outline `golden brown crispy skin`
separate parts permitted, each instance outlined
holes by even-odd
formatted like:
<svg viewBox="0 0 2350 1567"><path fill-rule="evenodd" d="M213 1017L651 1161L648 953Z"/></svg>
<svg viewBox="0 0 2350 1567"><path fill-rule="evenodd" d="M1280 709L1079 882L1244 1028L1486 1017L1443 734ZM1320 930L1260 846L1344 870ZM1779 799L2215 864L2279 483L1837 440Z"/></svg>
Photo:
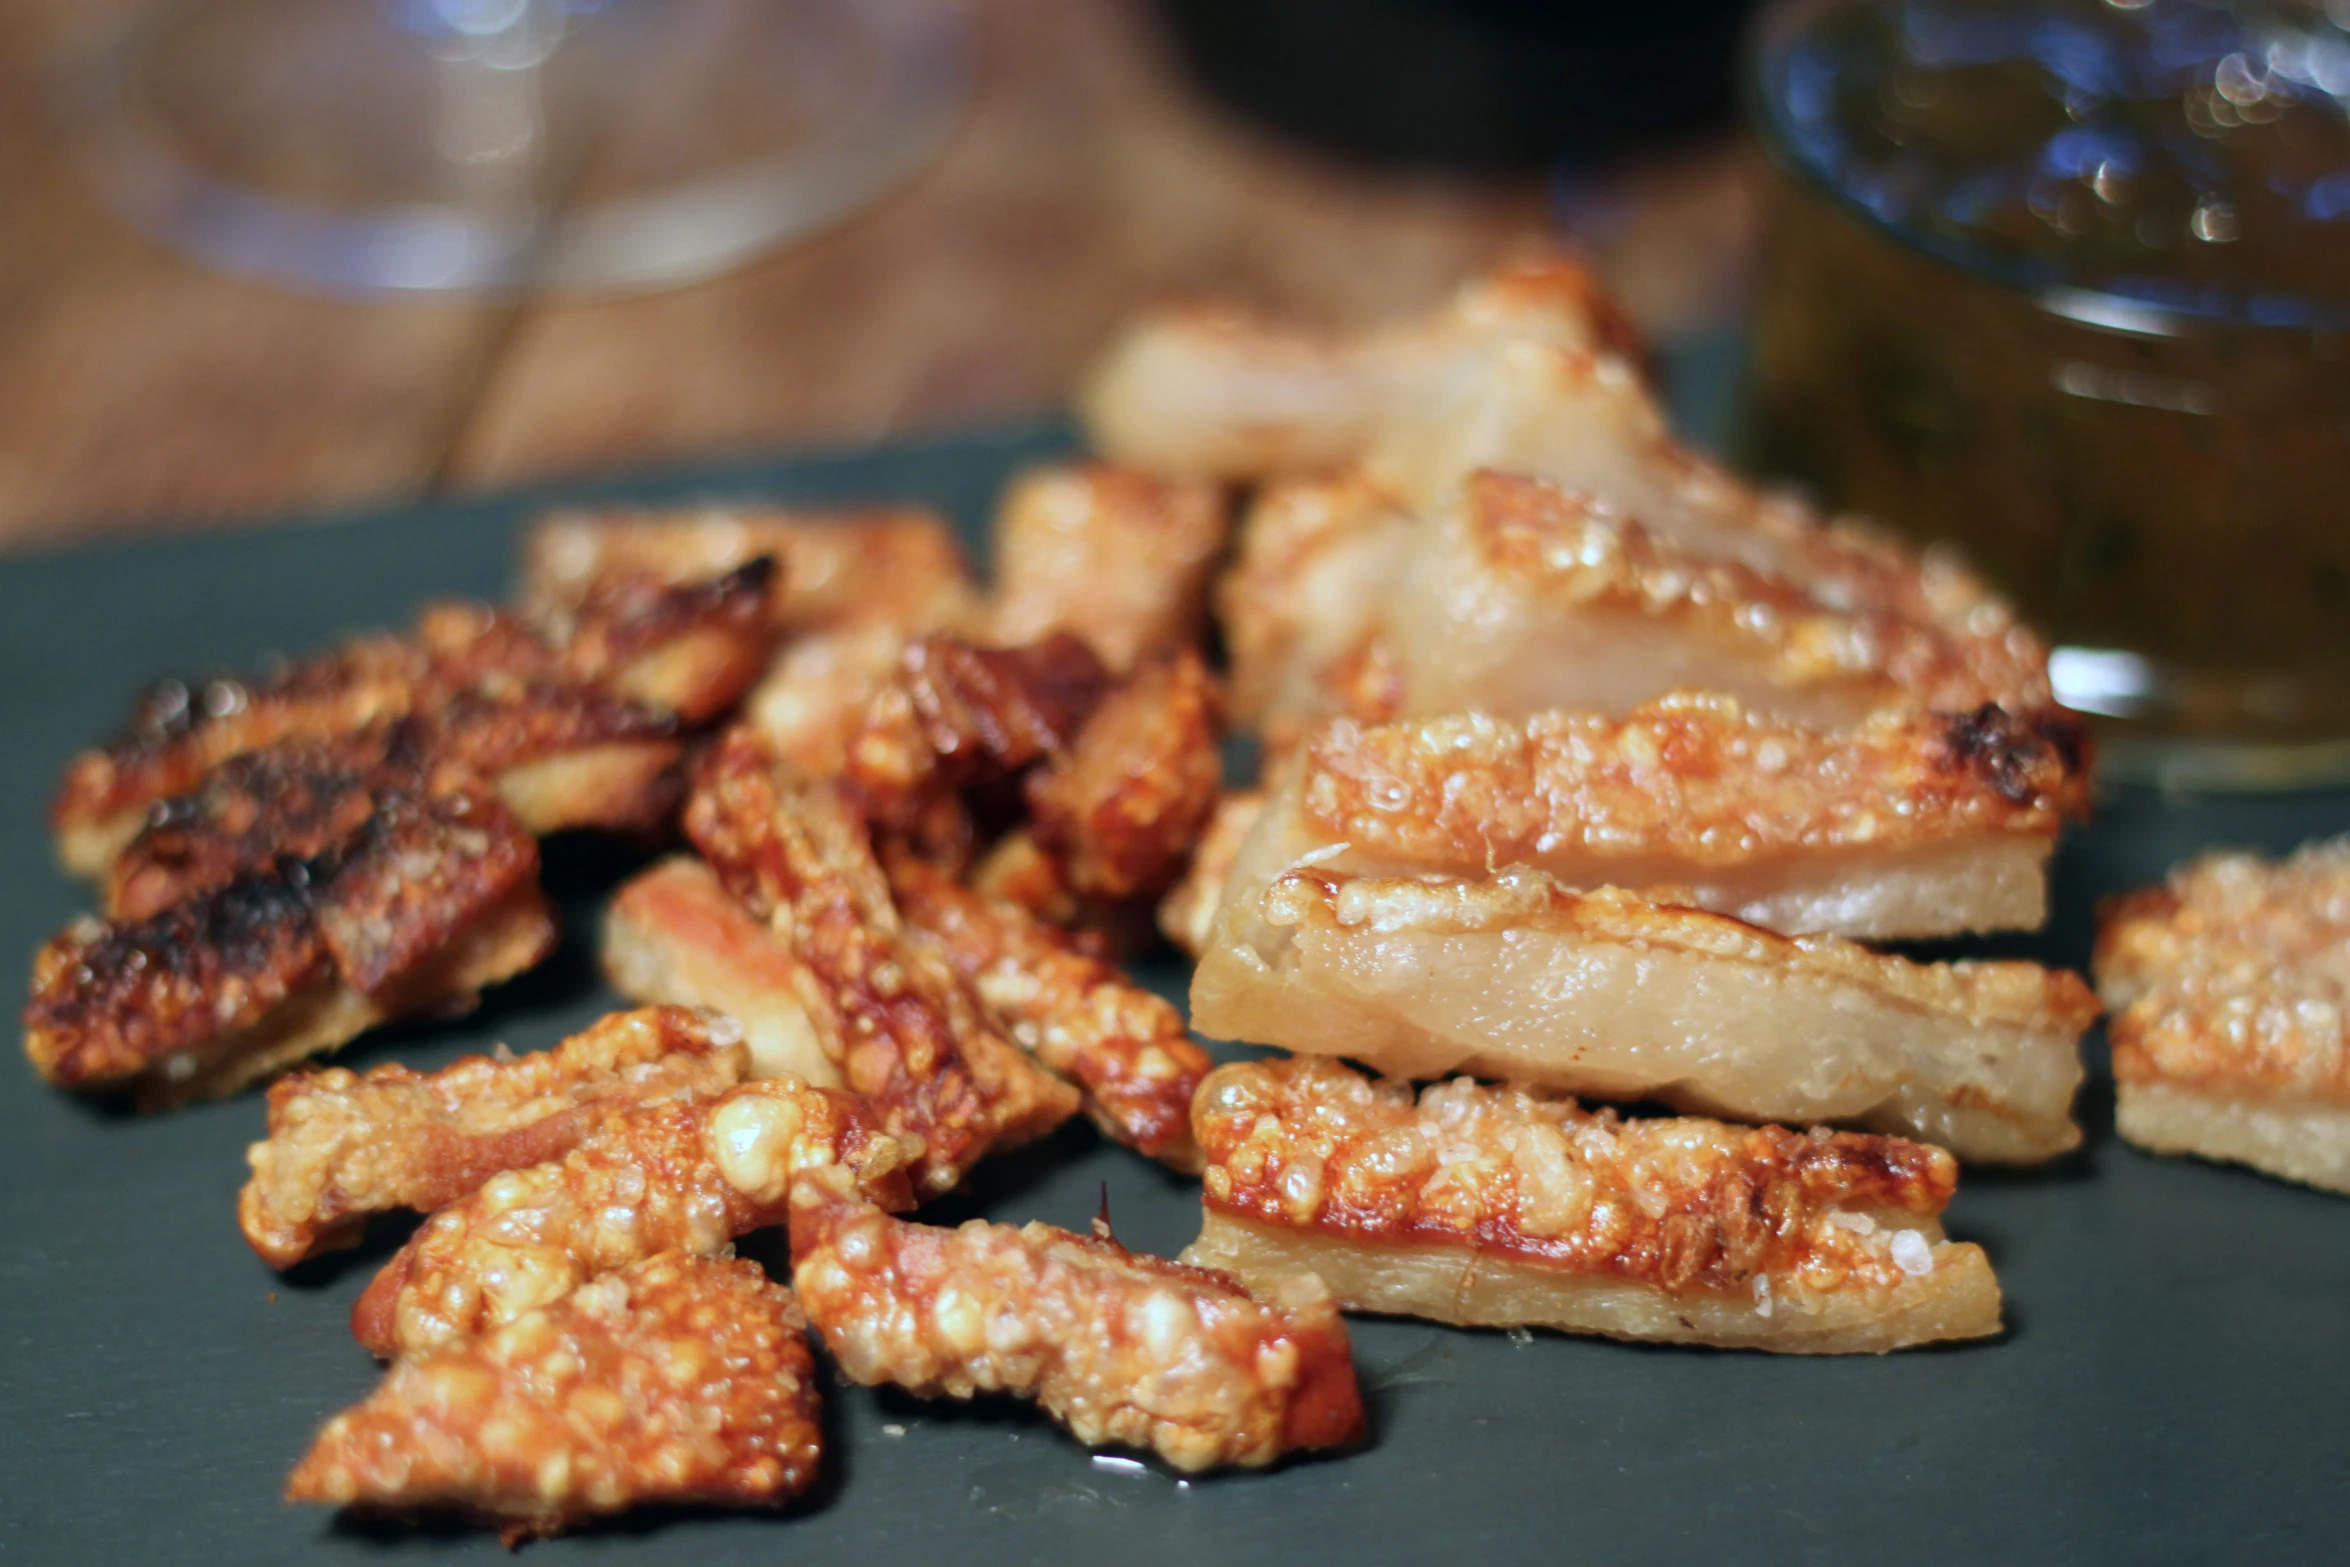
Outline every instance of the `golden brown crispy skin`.
<svg viewBox="0 0 2350 1567"><path fill-rule="evenodd" d="M1031 470L1014 478L998 511L994 590L984 618L985 641L1007 646L1035 642L1058 630L1082 637L1114 672L1125 673L1153 650L1195 642L1203 632L1207 579L1226 542L1227 508L1221 489L1209 484L1172 482L1100 462Z"/></svg>
<svg viewBox="0 0 2350 1567"><path fill-rule="evenodd" d="M790 1223L796 1290L844 1375L861 1384L891 1383L931 1398L997 1390L1035 1399L1084 1444L1147 1446L1180 1471L1269 1464L1284 1453L1353 1443L1366 1428L1344 1325L1323 1287L1310 1277L1288 1280L1258 1299L1225 1275L1128 1252L1104 1233L1086 1239L1036 1223L1019 1229L974 1220L953 1231L898 1221L819 1176L795 1190Z"/></svg>
<svg viewBox="0 0 2350 1567"><path fill-rule="evenodd" d="M870 1198L894 1209L912 1206L904 1168L907 1149L881 1129L857 1097L784 1078L742 1085L714 1098L676 1099L610 1112L562 1159L502 1173L428 1220L371 1282L352 1312L353 1334L380 1357L413 1355L470 1338L564 1296L583 1282L671 1249L714 1255L738 1236L783 1221L790 1186L817 1166L842 1165Z"/></svg>
<svg viewBox="0 0 2350 1567"><path fill-rule="evenodd" d="M1213 1233L1186 1258L1249 1267L1263 1242L1293 1235L1327 1241L1312 1254L1333 1261L1353 1252L1360 1291L1338 1284L1345 1305L1489 1325L1520 1322L1631 1337L1801 1351L1872 1350L1998 1331L1999 1292L1979 1247L1943 1241L1937 1218L1955 1190L1956 1164L1945 1151L1893 1138L1679 1119L1634 1120L1464 1078L1413 1093L1403 1082L1376 1082L1330 1060L1297 1057L1221 1067L1200 1090L1194 1123L1208 1157L1204 1199ZM1549 1278L1551 1293L1477 1286L1478 1273L1512 1287ZM1533 1307L1515 1320L1484 1308Z"/></svg>
<svg viewBox="0 0 2350 1567"><path fill-rule="evenodd" d="M675 800L661 780L678 753L680 726L704 721L737 700L765 660L763 607L773 563L761 559L712 581L671 588L639 581L608 581L554 621L532 622L480 605L441 605L426 610L408 637L366 637L257 681L218 678L197 688L167 681L141 702L122 736L70 763L52 813L63 860L76 873L101 876L155 803L193 791L213 768L233 757L291 738L326 739L413 714L427 723L434 758L496 781L534 833L574 826L640 826L656 820ZM594 778L543 771L569 755L603 764Z"/></svg>
<svg viewBox="0 0 2350 1567"><path fill-rule="evenodd" d="M596 1280L483 1336L395 1365L368 1399L330 1420L287 1482L286 1500L402 1512L450 1512L503 1524L509 1545L648 1503L771 1507L799 1494L815 1479L821 1452L819 1397L802 1317L791 1294L748 1260L668 1252Z"/></svg>
<svg viewBox="0 0 2350 1567"><path fill-rule="evenodd" d="M998 1027L1050 1069L1075 1081L1086 1091L1089 1112L1108 1134L1175 1168L1196 1172L1199 1157L1188 1128L1191 1096L1213 1062L1190 1038L1177 1010L1089 952L1071 934L1046 923L1019 906L974 892L912 855L899 853L887 861L892 890L903 918L937 938L951 963Z"/></svg>
<svg viewBox="0 0 2350 1567"><path fill-rule="evenodd" d="M876 824L904 834L927 828L942 809L959 816L958 790L1010 777L1066 751L1110 687L1109 671L1087 645L1074 635L1055 633L1040 643L993 650L945 635L922 638L906 647L896 678L876 696L846 749L846 777L864 811Z"/></svg>
<svg viewBox="0 0 2350 1567"><path fill-rule="evenodd" d="M738 1024L679 1008L654 1008L611 1015L550 1051L523 1056L467 1057L429 1075L393 1063L360 1075L338 1068L290 1076L273 1085L268 1096L268 1137L247 1150L252 1173L239 1198L239 1223L249 1243L270 1265L285 1268L317 1253L356 1243L367 1216L397 1208L431 1212L465 1197L497 1173L560 1159L612 1110L676 1097L715 1094L743 1080L749 1063Z"/></svg>
<svg viewBox="0 0 2350 1567"><path fill-rule="evenodd" d="M1029 775L1025 787L1037 842L1060 860L1068 888L1079 897L1113 902L1158 896L1177 877L1214 808L1222 780L1216 684L1199 655L1187 648L1146 664L1104 697L1069 748Z"/></svg>
<svg viewBox="0 0 2350 1567"><path fill-rule="evenodd" d="M2045 917L2045 862L2062 822L2088 810L2076 721L2063 714L2018 719L1993 706L1960 715L1887 710L1850 727L1826 730L1768 719L1721 695L1682 693L1644 705L1620 720L1593 713L1540 713L1516 722L1473 712L1374 726L1334 720L1309 735L1286 843L1261 842L1250 854L1258 875L1313 852L1322 867L1480 874L1495 866L1533 865L1573 886L1675 887L1681 900L1780 930L1883 939L2038 926Z"/></svg>
<svg viewBox="0 0 2350 1567"><path fill-rule="evenodd" d="M2350 964L2350 838L2311 843L2277 862L2246 853L2211 854L2175 869L2164 886L2127 894L2101 908L2095 967L2101 993L2115 1012L2109 1023L2121 1132L2144 1147L2238 1162L2326 1189L2350 1192Z"/></svg>
<svg viewBox="0 0 2350 1567"><path fill-rule="evenodd" d="M1251 479L1272 474L1329 470L1361 459L1396 422L1413 419L1513 344L1555 344L1636 357L1639 342L1627 319L1581 265L1553 253L1514 260L1463 287L1451 302L1424 319L1347 340L1305 333L1228 305L1189 305L1146 316L1113 345L1080 394L1079 409L1095 446L1116 460L1183 477Z"/></svg>
<svg viewBox="0 0 2350 1567"><path fill-rule="evenodd" d="M1243 790L1221 794L1209 822L1198 839L1183 877L1159 905L1158 926L1169 941L1195 960L1205 951L1225 888L1242 845L1266 807L1263 791Z"/></svg>
<svg viewBox="0 0 2350 1567"><path fill-rule="evenodd" d="M524 543L520 598L528 611L546 616L581 602L599 582L616 577L643 577L675 585L719 575L766 556L781 564L765 608L776 631L795 633L853 623L885 623L910 631L930 630L968 614L977 593L968 563L947 519L919 507L885 507L837 511L718 508L669 512L593 511L554 514L534 525Z"/></svg>
<svg viewBox="0 0 2350 1567"><path fill-rule="evenodd" d="M761 732L778 753L812 776L834 776L847 767L850 745L866 722L868 710L894 680L909 638L907 631L877 620L817 628L788 639L743 705L743 721Z"/></svg>
<svg viewBox="0 0 2350 1567"><path fill-rule="evenodd" d="M746 1031L752 1077L796 1076L819 1087L841 1087L840 1073L817 1033L808 997L813 978L787 942L728 893L705 861L680 855L660 862L621 885L607 911L601 957L606 976L617 991L641 1003L711 1009L739 1021Z"/></svg>
<svg viewBox="0 0 2350 1567"><path fill-rule="evenodd" d="M1941 1143L1968 1160L2041 1162L2079 1144L2070 1105L2083 1073L2077 1041L2099 1009L2078 977L2020 961L1918 964L1833 937L1783 937L1733 919L1608 888L1576 894L1529 867L1480 878L1350 876L1309 866L1277 876L1262 896L1231 896L1193 979L1191 1021L1205 1035L1357 1060L1394 1075L1421 1078L1464 1071L1612 1099L1657 1099L1694 1112L1768 1121L1845 1121Z"/></svg>
<svg viewBox="0 0 2350 1567"><path fill-rule="evenodd" d="M757 735L740 728L726 736L705 760L686 814L686 830L732 894L786 937L816 983L808 988L818 1037L834 1052L848 1086L871 1099L889 1130L921 1140L917 1185L926 1196L949 1191L985 1152L1038 1137L1078 1110L1079 1096L985 1026L971 997L934 943L904 930L865 828L835 782L810 782L776 759Z"/></svg>
<svg viewBox="0 0 2350 1567"><path fill-rule="evenodd" d="M62 1087L102 1090L130 1087L146 1100L165 1102L229 1090L312 1052L334 1048L385 1017L469 1003L483 987L539 962L555 943L553 922L536 884L537 846L502 806L476 786L436 793L413 775L371 780L366 818L352 831L311 856L285 856L198 891L144 919L78 922L38 953L25 1018L27 1054L44 1076Z"/></svg>

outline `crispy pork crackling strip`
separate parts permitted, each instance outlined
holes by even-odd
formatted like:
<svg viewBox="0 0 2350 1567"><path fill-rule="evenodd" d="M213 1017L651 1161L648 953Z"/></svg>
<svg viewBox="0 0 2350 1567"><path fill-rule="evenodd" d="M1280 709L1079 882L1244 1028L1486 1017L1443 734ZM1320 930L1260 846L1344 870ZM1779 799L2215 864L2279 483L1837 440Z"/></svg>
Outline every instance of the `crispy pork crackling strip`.
<svg viewBox="0 0 2350 1567"><path fill-rule="evenodd" d="M714 1094L741 1082L749 1062L737 1023L676 1008L656 1008L611 1015L552 1050L519 1057L466 1057L433 1074L388 1064L361 1075L337 1068L280 1078L268 1094L268 1137L247 1151L252 1173L239 1198L239 1224L251 1246L271 1265L283 1268L321 1252L356 1243L368 1215L396 1209L431 1212L464 1198L497 1173L561 1158L613 1110L670 1098Z"/></svg>
<svg viewBox="0 0 2350 1567"><path fill-rule="evenodd" d="M1298 1058L1224 1066L1208 1079L1197 1102L1196 1129L1208 1155L1203 1233L1184 1260L1227 1270L1259 1289L1310 1270L1329 1283L1346 1307L1474 1326L1541 1326L1622 1338L1813 1353L1873 1352L1998 1332L2001 1293L1980 1248L1944 1240L1938 1218L1955 1189L1955 1163L1945 1151L1893 1138L1679 1119L1633 1120L1463 1078L1423 1090L1370 1080L1331 1060Z"/></svg>
<svg viewBox="0 0 2350 1567"><path fill-rule="evenodd" d="M919 639L906 648L896 676L875 698L846 748L844 777L865 813L877 825L902 834L933 828L941 810L961 815L956 793L972 785L1008 779L1066 752L1111 686L1110 673L1082 639L1059 632L1038 643L992 650L943 634Z"/></svg>
<svg viewBox="0 0 2350 1567"><path fill-rule="evenodd" d="M834 1055L847 1086L870 1099L890 1131L921 1140L916 1185L925 1197L949 1191L982 1155L1044 1134L1076 1112L1080 1096L984 1025L976 1004L933 941L904 928L863 824L836 783L809 781L775 758L756 734L738 728L706 757L686 814L686 829L731 893L785 937L815 982L805 990L817 1036Z"/></svg>
<svg viewBox="0 0 2350 1567"><path fill-rule="evenodd" d="M971 614L978 594L969 564L948 520L918 507L882 507L836 511L722 507L674 511L579 511L552 514L533 526L524 542L520 599L528 612L545 616L568 610L612 577L644 577L676 586L729 572L764 556L781 567L765 605L773 629L794 634L851 624L881 624L916 633L951 624Z"/></svg>
<svg viewBox="0 0 2350 1567"><path fill-rule="evenodd" d="M1182 477L1240 479L1341 468L1364 458L1396 423L1416 419L1483 373L1487 361L1514 343L1543 343L1635 355L1638 341L1626 318L1581 267L1560 257L1537 257L1509 265L1464 287L1447 306L1424 320L1349 340L1319 337L1265 321L1234 307L1195 304L1145 318L1116 342L1081 394L1079 407L1095 446L1118 461Z"/></svg>
<svg viewBox="0 0 2350 1567"><path fill-rule="evenodd" d="M903 918L937 938L954 967L998 1027L1044 1064L1084 1088L1090 1113L1109 1135L1179 1169L1197 1171L1199 1155L1188 1126L1191 1097L1213 1062L1189 1037L1179 1011L1083 948L1073 937L1014 904L973 892L914 856L900 853L888 860L891 887Z"/></svg>
<svg viewBox="0 0 2350 1567"><path fill-rule="evenodd" d="M766 661L764 603L774 567L762 559L714 580L675 588L642 580L606 581L554 620L531 621L477 604L430 607L408 635L364 638L255 682L221 678L195 688L168 681L143 700L122 736L70 763L52 813L62 860L75 873L100 877L157 803L192 791L222 761L287 739L341 736L380 721L412 715L427 722L435 759L490 780L527 829L540 833L578 826L637 827L657 820L675 801L666 777L681 750L681 729L707 721L736 701Z"/></svg>
<svg viewBox="0 0 2350 1567"><path fill-rule="evenodd" d="M439 793L417 777L392 775L371 781L366 815L356 830L308 856L287 856L190 895L143 919L77 921L38 952L24 1018L27 1055L45 1078L65 1088L127 1091L150 1106L224 1093L312 1054L333 1049L388 1018L470 1005L480 990L536 964L555 944L555 925L536 883L537 845L495 798L473 785Z"/></svg>
<svg viewBox="0 0 2350 1567"><path fill-rule="evenodd" d="M751 1077L793 1076L820 1087L843 1087L840 1071L818 1034L807 989L815 980L788 942L726 891L711 868L699 859L678 855L631 877L615 894L606 915L601 956L605 976L620 993L645 1004L706 1008L740 1021L746 1031Z"/></svg>
<svg viewBox="0 0 2350 1567"><path fill-rule="evenodd" d="M1886 940L2040 926L2046 915L2045 866L2062 822L2088 809L2075 726L2067 719L2016 720L1993 706L1962 715L1886 711L1853 727L1826 731L1762 718L1725 696L1684 693L1642 706L1621 720L1590 713L1545 713L1514 721L1472 712L1375 726L1336 720L1309 732L1298 768L1284 770L1263 830L1250 844L1234 885L1254 888L1301 861L1343 873L1481 876L1494 867L1529 864L1571 887L1668 888L1681 901L1780 931Z"/></svg>
<svg viewBox="0 0 2350 1567"><path fill-rule="evenodd" d="M1225 1275L1128 1252L1105 1234L1086 1239L1036 1223L1020 1229L974 1221L952 1230L896 1221L819 1174L795 1189L791 1223L795 1289L843 1374L859 1384L892 1383L929 1398L999 1390L1034 1399L1085 1444L1148 1447L1180 1471L1264 1465L1289 1452L1347 1444L1361 1438L1365 1424L1344 1325L1322 1284L1310 1277L1288 1279L1256 1298Z"/></svg>
<svg viewBox="0 0 2350 1567"><path fill-rule="evenodd" d="M1031 469L1014 478L997 513L995 591L975 625L979 639L1002 647L1037 642L1057 631L1081 637L1113 672L1124 674L1153 652L1194 643L1203 635L1208 578L1224 547L1228 523L1226 499L1215 485L1169 481L1100 462Z"/></svg>
<svg viewBox="0 0 2350 1567"><path fill-rule="evenodd" d="M1215 917L1242 845L1265 810L1266 798L1261 790L1240 790L1221 795L1208 824L1200 836L1184 876L1161 903L1158 912L1158 926L1170 942L1195 960L1207 949Z"/></svg>
<svg viewBox="0 0 2350 1567"><path fill-rule="evenodd" d="M567 1294L585 1281L671 1249L714 1255L740 1235L784 1221L790 1186L816 1167L841 1165L869 1198L893 1209L912 1206L904 1168L908 1150L881 1129L854 1095L777 1079L741 1085L713 1098L675 1099L611 1112L561 1160L501 1173L427 1221L377 1275L354 1308L351 1325L359 1343L380 1357L411 1356L471 1338Z"/></svg>
<svg viewBox="0 0 2350 1567"><path fill-rule="evenodd" d="M2312 843L2276 862L2245 853L2211 854L2173 870L2165 885L2115 899L2101 910L2095 965L2100 990L2115 1013L2109 1023L2120 1133L2144 1149L2234 1162L2326 1190L2350 1193L2350 954L2350 838Z"/></svg>
<svg viewBox="0 0 2350 1567"><path fill-rule="evenodd" d="M1068 748L1028 775L1024 786L1037 843L1061 862L1064 882L1078 898L1108 901L1158 897L1178 876L1214 808L1222 782L1218 693L1203 660L1188 648L1146 663L1101 700Z"/></svg>
<svg viewBox="0 0 2350 1567"><path fill-rule="evenodd" d="M600 1278L484 1334L394 1366L369 1398L330 1420L287 1482L286 1499L372 1511L451 1513L504 1525L509 1545L647 1503L772 1507L802 1492L816 1477L821 1453L819 1398L803 1319L790 1293L748 1260L668 1252Z"/></svg>
<svg viewBox="0 0 2350 1567"><path fill-rule="evenodd" d="M2069 1150L2081 1137L2069 1109L2082 1072L2077 1040L2099 1009L2078 977L2017 961L1919 965L1832 937L1781 937L1725 916L1653 902L1613 888L1575 894L1534 869L1516 868L1485 879L1351 877L1308 867L1279 875L1261 897L1229 900L1193 980L1191 1023L1205 1035L1357 1060L1393 1075L1425 1078L1461 1070L1611 1099L1657 1099L1681 1109L1762 1121L1844 1121L1940 1143L1966 1159L2033 1163Z"/></svg>

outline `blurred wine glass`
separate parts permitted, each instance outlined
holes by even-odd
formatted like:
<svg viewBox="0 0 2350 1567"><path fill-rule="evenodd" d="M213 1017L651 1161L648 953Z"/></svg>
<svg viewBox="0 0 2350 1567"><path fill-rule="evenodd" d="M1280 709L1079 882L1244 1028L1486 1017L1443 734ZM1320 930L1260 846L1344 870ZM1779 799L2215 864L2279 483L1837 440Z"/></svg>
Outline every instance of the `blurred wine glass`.
<svg viewBox="0 0 2350 1567"><path fill-rule="evenodd" d="M73 106L92 178L104 199L136 225L218 267L333 292L642 288L689 282L843 217L923 167L951 134L970 89L970 39L954 0L174 0L145 15L73 84Z"/></svg>

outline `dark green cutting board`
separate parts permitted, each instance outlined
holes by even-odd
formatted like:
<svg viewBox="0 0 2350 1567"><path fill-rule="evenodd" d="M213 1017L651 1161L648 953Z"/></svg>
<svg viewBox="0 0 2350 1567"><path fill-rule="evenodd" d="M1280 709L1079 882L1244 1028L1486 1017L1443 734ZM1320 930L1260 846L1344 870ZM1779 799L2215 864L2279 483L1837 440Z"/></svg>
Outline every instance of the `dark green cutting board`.
<svg viewBox="0 0 2350 1567"><path fill-rule="evenodd" d="M1020 1406L934 1407L854 1389L833 1393L827 1484L791 1515L658 1517L529 1548L529 1562L957 1564L1097 1562L1225 1567L1297 1562L1904 1563L2334 1561L2350 1550L2350 1204L2228 1169L2144 1157L2112 1139L2107 1089L2088 1091L2089 1147L2050 1171L1967 1175L1948 1228L1989 1248L2007 1293L2009 1332L1997 1342L1864 1360L1805 1360L1360 1321L1355 1341L1377 1437L1360 1455L1181 1485L1153 1468L1097 1461ZM398 1233L278 1279L238 1239L231 1205L263 1113L255 1095L153 1120L123 1119L52 1093L21 1069L0 1075L0 1561L128 1564L500 1560L488 1536L356 1528L276 1500L283 1476L321 1419L364 1394L378 1373L346 1334L346 1310ZM139 683L315 648L356 627L398 624L426 597L503 591L517 525L547 494L0 563L0 661L8 758L0 794L0 953L20 964L83 900L52 866L42 815L60 763L118 718ZM2082 965L2093 902L2212 842L2277 848L2350 826L2350 794L2192 804L2124 792L2059 857L2053 929L2005 949ZM1066 446L1045 430L567 492L621 498L917 499L947 505L978 539L991 496L1012 466ZM1197 1194L1078 1125L1041 1148L988 1167L953 1211L1082 1227L1103 1198L1128 1244L1172 1254L1197 1228ZM345 1059L432 1065L495 1041L541 1049L605 1009L587 944L597 901L628 864L608 847L555 844L549 872L570 913L571 943L553 966L507 987L465 1023L371 1037Z"/></svg>

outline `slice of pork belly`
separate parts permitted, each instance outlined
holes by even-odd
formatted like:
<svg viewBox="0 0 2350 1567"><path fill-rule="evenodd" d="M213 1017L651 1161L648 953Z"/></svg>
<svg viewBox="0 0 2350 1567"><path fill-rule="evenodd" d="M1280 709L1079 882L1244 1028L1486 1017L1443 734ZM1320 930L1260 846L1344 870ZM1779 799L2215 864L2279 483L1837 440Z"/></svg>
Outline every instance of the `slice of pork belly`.
<svg viewBox="0 0 2350 1567"><path fill-rule="evenodd" d="M2046 916L2045 866L2063 819L2087 808L2073 725L2052 716L2020 722L1994 706L1954 716L1889 710L1852 727L1824 730L1766 719L1724 696L1681 694L1642 706L1621 720L1591 713L1542 713L1515 721L1468 713L1374 726L1334 720L1311 733L1244 852L1233 884L1257 887L1301 860L1345 874L1482 876L1492 866L1531 865L1572 888L1670 889L1669 898L1789 934L1819 932L1866 939L1920 938L1972 931L2039 928Z"/></svg>
<svg viewBox="0 0 2350 1567"><path fill-rule="evenodd" d="M1117 461L1184 478L1248 479L1337 468L1361 459L1393 425L1416 418L1483 374L1486 361L1517 342L1631 351L1638 345L1630 326L1585 270L1564 258L1548 256L1513 262L1465 286L1447 305L1423 319L1349 339L1313 334L1266 321L1232 306L1193 305L1146 316L1123 335L1092 373L1078 403L1094 446Z"/></svg>
<svg viewBox="0 0 2350 1567"><path fill-rule="evenodd" d="M1357 1059L1395 1076L1428 1077L1462 1070L1611 1099L1655 1099L1684 1109L1756 1121L1844 1121L1940 1143L1967 1159L2025 1163L2050 1158L2080 1141L2069 1107L2082 1074L2077 1041L2098 1010L2078 977L2013 961L1922 966L1829 936L1785 938L1728 917L1649 901L1614 888L1575 894L1533 868L1509 869L1487 879L1354 877L1310 867L1281 873L1262 896L1229 901L1193 978L1192 1025L1208 1036Z"/></svg>
<svg viewBox="0 0 2350 1567"><path fill-rule="evenodd" d="M2101 910L2095 965L2099 988L2115 1012L2110 1024L2120 1133L2143 1148L2238 1163L2322 1189L2350 1193L2350 845L2350 838L2310 844L2278 862L2243 853L2212 854L2174 870L2165 885L2124 896Z"/></svg>
<svg viewBox="0 0 2350 1567"><path fill-rule="evenodd" d="M268 1136L247 1150L252 1173L238 1199L239 1227L262 1259L282 1269L324 1251L356 1244L368 1215L399 1209L431 1212L462 1198L502 1171L561 1158L613 1109L729 1089L741 1080L748 1064L740 1029L731 1020L678 1008L651 1008L611 1015L551 1050L522 1056L470 1056L428 1075L391 1063L361 1075L339 1068L292 1075L273 1084L268 1097Z"/></svg>
<svg viewBox="0 0 2350 1567"><path fill-rule="evenodd" d="M1185 875L1160 904L1157 917L1160 930L1174 945L1196 961L1208 944L1216 915L1241 848L1265 810L1265 794L1254 789L1223 793L1198 841Z"/></svg>
<svg viewBox="0 0 2350 1567"><path fill-rule="evenodd" d="M1730 1125L1694 1118L1626 1120L1564 1100L1458 1079L1414 1093L1402 1082L1374 1082L1333 1061L1297 1058L1222 1067L1203 1085L1194 1120L1206 1153L1203 1232L1184 1260L1230 1272L1261 1291L1302 1273L1317 1274L1348 1308L1478 1326L1536 1326L1629 1339L1809 1353L1877 1352L1998 1332L2001 1293L1980 1247L1945 1240L1938 1218L1955 1189L1955 1163L1946 1151L1890 1137Z"/></svg>
<svg viewBox="0 0 2350 1567"><path fill-rule="evenodd" d="M1378 659L1402 713L1431 713L1469 707L1510 714L1562 706L1616 713L1675 688L1721 690L1774 717L1821 723L1851 722L1888 703L1958 712L1997 702L2021 712L2049 707L2044 650L1974 579L1941 557L1916 558L1886 543L1747 496L1752 512L1676 528L1646 509L1667 504L1643 492L1578 489L1481 467L1430 499L1397 562L1371 644L1356 656Z"/></svg>

